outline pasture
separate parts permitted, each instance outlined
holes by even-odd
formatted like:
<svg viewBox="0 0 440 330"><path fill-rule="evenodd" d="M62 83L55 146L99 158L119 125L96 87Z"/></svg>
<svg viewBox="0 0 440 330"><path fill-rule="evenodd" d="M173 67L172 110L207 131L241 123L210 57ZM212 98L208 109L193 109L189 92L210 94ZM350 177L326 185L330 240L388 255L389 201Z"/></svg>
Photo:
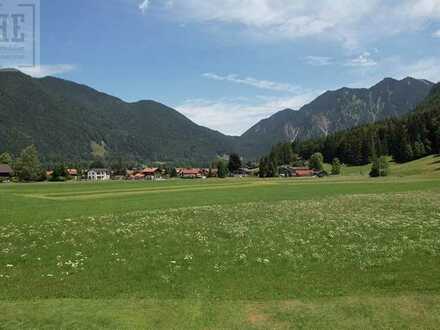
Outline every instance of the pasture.
<svg viewBox="0 0 440 330"><path fill-rule="evenodd" d="M54 184L0 185L0 328L93 329L105 328L126 329L226 329L351 328L439 328L440 321L440 178L436 170L422 175L416 171L413 176L399 175L381 179L370 179L362 175L320 179L238 179L195 181L80 183ZM437 167L435 159L423 160ZM413 172L414 166L397 173Z"/></svg>

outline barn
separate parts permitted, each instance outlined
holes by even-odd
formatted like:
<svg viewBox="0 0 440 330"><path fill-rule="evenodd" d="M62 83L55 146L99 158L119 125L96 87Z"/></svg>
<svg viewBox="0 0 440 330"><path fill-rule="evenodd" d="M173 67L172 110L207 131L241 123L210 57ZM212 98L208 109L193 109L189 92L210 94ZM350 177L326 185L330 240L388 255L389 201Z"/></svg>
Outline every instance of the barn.
<svg viewBox="0 0 440 330"><path fill-rule="evenodd" d="M13 174L13 170L12 169L9 165L5 164L0 164L0 180L5 179L7 179L11 178Z"/></svg>

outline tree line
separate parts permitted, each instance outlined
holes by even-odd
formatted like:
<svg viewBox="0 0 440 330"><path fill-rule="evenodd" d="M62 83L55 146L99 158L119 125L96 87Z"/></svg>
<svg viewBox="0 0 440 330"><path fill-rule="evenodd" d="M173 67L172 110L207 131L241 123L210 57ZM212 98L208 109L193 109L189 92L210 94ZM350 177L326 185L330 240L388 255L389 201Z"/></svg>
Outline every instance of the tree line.
<svg viewBox="0 0 440 330"><path fill-rule="evenodd" d="M39 158L37 148L32 145L24 149L23 149L18 157L14 159L11 154L6 152L0 155L0 164L6 164L10 166L13 170L16 177L21 181L42 181L46 180L46 171L42 165Z"/></svg>

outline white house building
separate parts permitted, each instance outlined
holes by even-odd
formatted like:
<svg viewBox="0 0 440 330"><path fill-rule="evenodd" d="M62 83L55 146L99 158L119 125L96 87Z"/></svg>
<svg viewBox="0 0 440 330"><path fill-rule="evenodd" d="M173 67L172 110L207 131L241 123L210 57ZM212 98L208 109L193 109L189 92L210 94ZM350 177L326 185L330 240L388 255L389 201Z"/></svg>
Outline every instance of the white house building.
<svg viewBox="0 0 440 330"><path fill-rule="evenodd" d="M90 169L87 173L87 179L93 181L101 181L110 180L110 174L108 170L104 169Z"/></svg>

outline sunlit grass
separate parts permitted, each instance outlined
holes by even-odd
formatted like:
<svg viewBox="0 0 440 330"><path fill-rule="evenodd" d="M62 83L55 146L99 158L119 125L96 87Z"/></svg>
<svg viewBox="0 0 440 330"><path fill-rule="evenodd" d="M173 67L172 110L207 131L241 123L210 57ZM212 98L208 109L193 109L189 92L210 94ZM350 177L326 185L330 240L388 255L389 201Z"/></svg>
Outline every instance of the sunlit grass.
<svg viewBox="0 0 440 330"><path fill-rule="evenodd" d="M37 223L8 223L0 226L0 280L3 288L0 299L12 299L46 297L108 298L123 295L133 295L137 297L188 298L206 297L228 299L284 299L349 293L354 291L437 290L440 285L433 277L440 260L440 194L418 192L414 193L345 196L321 200L289 201L270 203L244 203L225 208L219 205L173 209L162 211L146 211L115 215L69 219L50 220ZM344 282L340 283L339 276L344 276Z"/></svg>
<svg viewBox="0 0 440 330"><path fill-rule="evenodd" d="M439 324L440 270L440 181L429 177L371 179L354 176L349 178L307 179L180 181L156 183L126 183L46 185L5 185L0 187L0 328L108 328L129 329L138 328L227 329L348 328L435 328Z"/></svg>

